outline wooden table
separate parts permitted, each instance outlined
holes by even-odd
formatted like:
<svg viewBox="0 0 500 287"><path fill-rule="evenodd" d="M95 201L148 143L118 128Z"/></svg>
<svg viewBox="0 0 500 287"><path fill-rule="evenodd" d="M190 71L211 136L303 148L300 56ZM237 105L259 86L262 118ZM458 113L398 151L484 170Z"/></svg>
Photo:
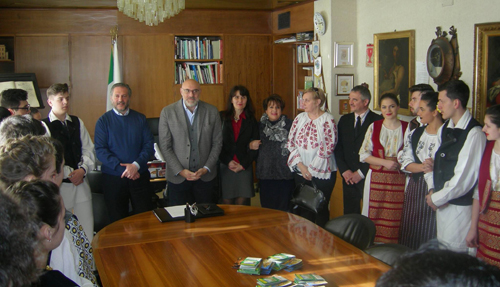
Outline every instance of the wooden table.
<svg viewBox="0 0 500 287"><path fill-rule="evenodd" d="M328 286L373 286L378 277L390 268L386 265L312 223L298 216L284 212L256 207L221 205L225 212L224 216L200 219L190 224L183 221L160 223L151 211L120 220L102 229L94 238L93 245L95 260L104 287L113 286L255 286L257 278L264 277L237 273L231 267L238 257L265 257L278 253L290 253L303 260L303 268L290 273L283 270L276 273L290 279L294 279L294 273L315 273L324 277L328 282Z"/></svg>

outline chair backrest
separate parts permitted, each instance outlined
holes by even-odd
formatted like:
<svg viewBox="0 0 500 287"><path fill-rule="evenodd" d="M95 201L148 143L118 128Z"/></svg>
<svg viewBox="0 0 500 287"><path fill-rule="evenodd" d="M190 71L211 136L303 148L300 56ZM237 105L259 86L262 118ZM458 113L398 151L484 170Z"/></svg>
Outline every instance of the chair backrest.
<svg viewBox="0 0 500 287"><path fill-rule="evenodd" d="M159 144L159 118L147 118L146 120L149 127L154 137L154 141L155 143Z"/></svg>
<svg viewBox="0 0 500 287"><path fill-rule="evenodd" d="M338 237L360 249L363 250L373 244L374 239L376 231L375 224L368 218L362 215L356 214L348 214L333 219L327 222L325 226L325 229L333 234Z"/></svg>
<svg viewBox="0 0 500 287"><path fill-rule="evenodd" d="M94 231L98 232L107 225L111 223L107 210L105 203L102 185L102 173L99 171L91 171L87 172L87 176L91 190L92 194L92 198L94 222Z"/></svg>
<svg viewBox="0 0 500 287"><path fill-rule="evenodd" d="M395 263L400 256L406 253L414 251L412 249L403 245L399 244L394 244L377 244L370 247L364 250L368 254L387 264L391 266Z"/></svg>

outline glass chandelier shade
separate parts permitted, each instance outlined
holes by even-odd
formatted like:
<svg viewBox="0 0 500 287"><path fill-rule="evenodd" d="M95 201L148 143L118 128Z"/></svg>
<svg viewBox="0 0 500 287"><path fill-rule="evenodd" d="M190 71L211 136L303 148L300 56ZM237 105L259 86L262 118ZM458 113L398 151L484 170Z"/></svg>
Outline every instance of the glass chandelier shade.
<svg viewBox="0 0 500 287"><path fill-rule="evenodd" d="M150 26L157 25L167 19L174 16L182 11L185 7L185 0L117 0L117 6L119 11L130 17L145 23Z"/></svg>

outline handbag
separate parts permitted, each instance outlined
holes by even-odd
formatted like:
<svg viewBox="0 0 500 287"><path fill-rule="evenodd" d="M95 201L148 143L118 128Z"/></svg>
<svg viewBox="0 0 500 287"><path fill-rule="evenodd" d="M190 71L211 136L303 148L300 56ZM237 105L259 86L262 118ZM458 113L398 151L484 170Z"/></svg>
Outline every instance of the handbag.
<svg viewBox="0 0 500 287"><path fill-rule="evenodd" d="M313 181L311 181L313 186L306 185L305 182L300 184L295 188L293 197L291 201L294 206L294 210L298 206L302 207L315 213L316 215L323 208L326 202L326 199L323 192L317 188Z"/></svg>

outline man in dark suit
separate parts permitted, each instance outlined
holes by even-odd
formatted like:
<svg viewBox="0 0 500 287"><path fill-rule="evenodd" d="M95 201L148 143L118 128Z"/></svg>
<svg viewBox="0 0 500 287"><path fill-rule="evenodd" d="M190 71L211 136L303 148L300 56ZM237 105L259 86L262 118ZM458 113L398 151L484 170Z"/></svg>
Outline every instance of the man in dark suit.
<svg viewBox="0 0 500 287"><path fill-rule="evenodd" d="M159 135L160 149L166 160L166 175L169 201L169 205L179 205L188 203L215 203L213 190L214 180L217 174L217 162L222 146L222 137L220 116L216 107L199 100L201 92L200 85L194 80L186 80L180 89L182 99L164 108L161 112L159 126Z"/></svg>
<svg viewBox="0 0 500 287"><path fill-rule="evenodd" d="M369 164L359 162L359 150L363 142L368 126L372 123L377 120L383 119L383 117L373 112L368 108L371 98L370 90L362 85L358 85L352 89L349 95L350 113L341 117L338 124L338 142L335 148L335 157L338 169L342 176L344 205L344 214L354 213L361 214L360 202L363 196L364 180L369 168Z"/></svg>

